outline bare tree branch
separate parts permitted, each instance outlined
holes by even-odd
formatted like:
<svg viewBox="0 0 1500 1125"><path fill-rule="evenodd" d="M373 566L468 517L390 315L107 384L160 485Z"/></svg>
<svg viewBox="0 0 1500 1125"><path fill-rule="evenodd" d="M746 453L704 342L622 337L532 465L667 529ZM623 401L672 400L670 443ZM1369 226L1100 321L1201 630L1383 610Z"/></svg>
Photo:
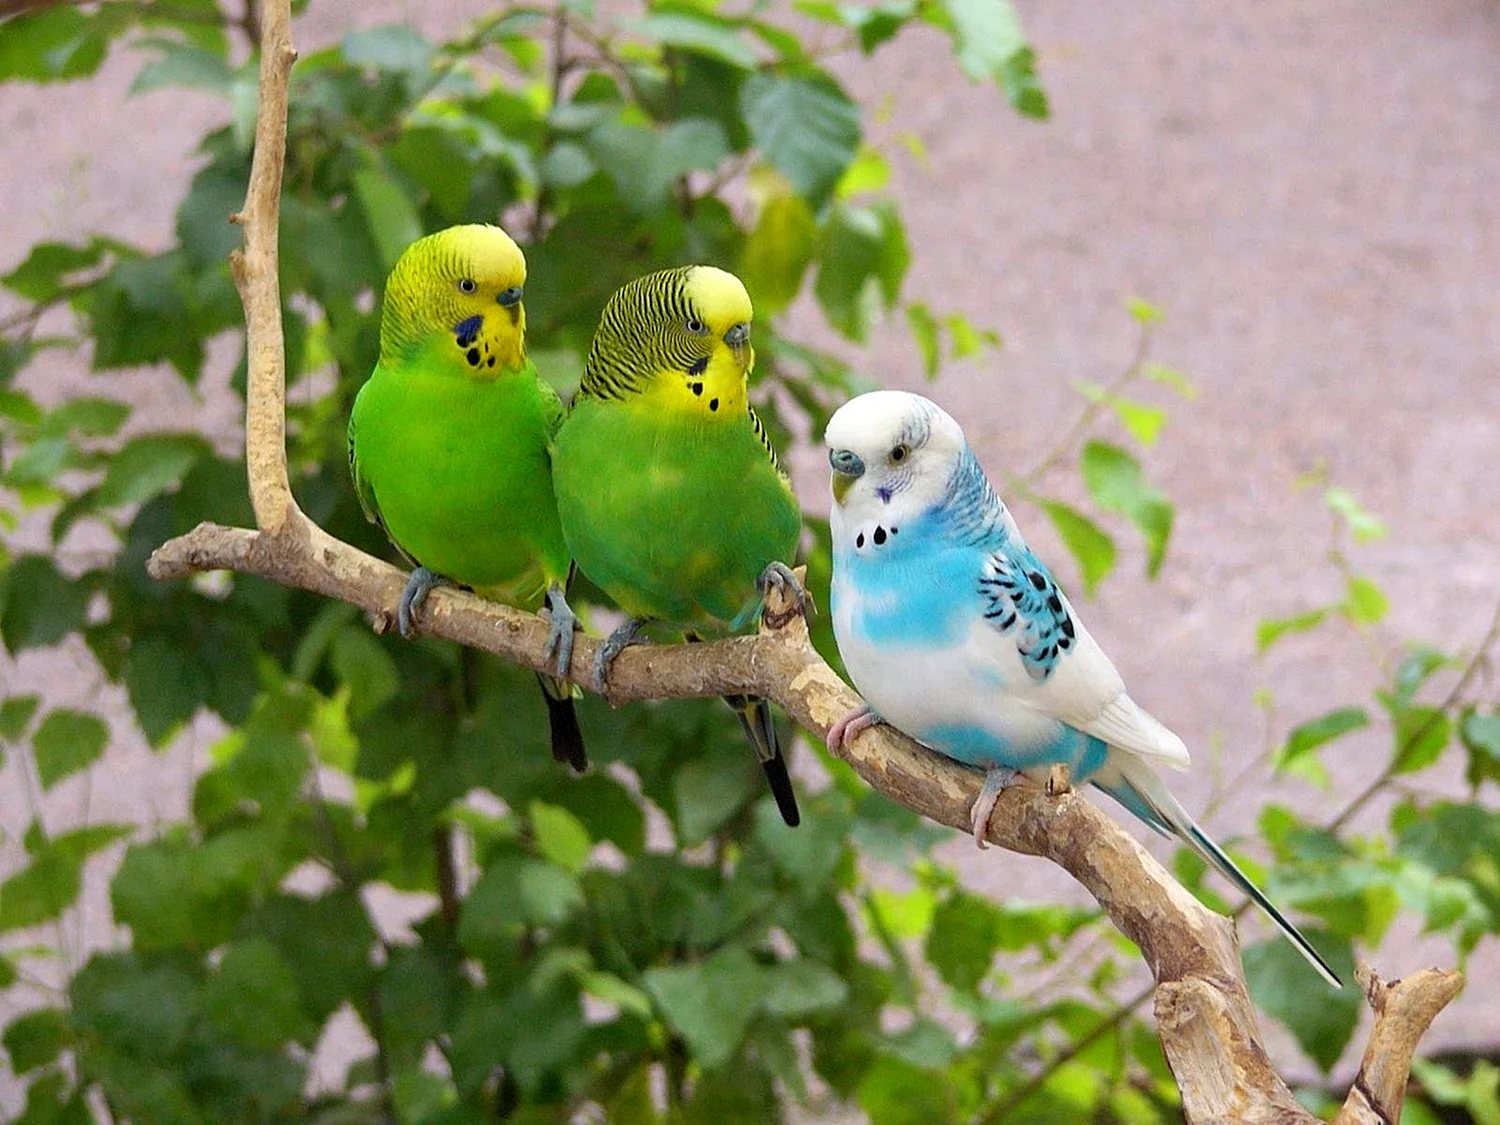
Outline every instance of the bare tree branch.
<svg viewBox="0 0 1500 1125"><path fill-rule="evenodd" d="M1243 977L1233 922L1204 908L1113 820L1075 792L1052 797L1032 785L1004 792L990 821L989 840L1004 848L1049 859L1083 883L1121 931L1137 943L1156 981L1156 1009L1161 1037L1190 1121L1314 1122L1270 1065ZM151 576L166 580L216 568L251 574L346 601L365 610L383 632L404 582L403 572L329 536L302 514L289 489L284 441L284 365L276 259L276 222L285 136L288 74L295 55L290 42L288 0L274 0L264 8L262 74L256 154L242 221L246 247L233 263L251 337L247 424L250 489L259 531L204 524L158 548L147 565ZM759 635L691 646L644 646L627 650L612 668L612 701L751 694L773 698L802 726L820 737L859 700L812 648L804 619L774 590ZM1431 969L1389 986L1362 965L1359 978L1376 1013L1376 1024L1356 1085L1339 1117L1340 1122L1396 1121L1415 1044L1462 983L1462 974ZM965 831L981 776L880 725L846 744L841 754L870 786L932 820ZM542 670L547 624L539 617L450 589L437 589L422 615L422 630ZM581 678L591 666L598 641L580 636L570 671Z"/></svg>

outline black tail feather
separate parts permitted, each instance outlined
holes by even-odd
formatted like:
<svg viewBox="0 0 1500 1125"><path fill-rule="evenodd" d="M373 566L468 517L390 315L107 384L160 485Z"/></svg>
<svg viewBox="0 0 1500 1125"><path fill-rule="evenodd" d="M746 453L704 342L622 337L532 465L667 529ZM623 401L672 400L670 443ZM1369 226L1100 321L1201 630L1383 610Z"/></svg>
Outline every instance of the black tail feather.
<svg viewBox="0 0 1500 1125"><path fill-rule="evenodd" d="M576 709L575 700L569 685L538 674L537 678L547 705L552 756L556 761L567 764L578 773L586 772L589 764Z"/></svg>
<svg viewBox="0 0 1500 1125"><path fill-rule="evenodd" d="M790 828L800 825L800 813L785 757L780 750L774 724L774 718L769 704L764 698L744 696L726 696L725 701L735 712L748 739L755 749L766 777L767 783L782 818Z"/></svg>

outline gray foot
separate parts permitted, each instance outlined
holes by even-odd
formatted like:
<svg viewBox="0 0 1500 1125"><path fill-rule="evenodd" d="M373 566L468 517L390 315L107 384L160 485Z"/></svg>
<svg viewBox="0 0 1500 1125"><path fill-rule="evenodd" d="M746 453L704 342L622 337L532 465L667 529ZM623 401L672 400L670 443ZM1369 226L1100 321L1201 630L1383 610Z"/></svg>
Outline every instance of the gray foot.
<svg viewBox="0 0 1500 1125"><path fill-rule="evenodd" d="M566 678L569 674L574 644L574 633L581 627L578 618L567 603L563 589L555 584L548 592L544 615L548 618L550 627L544 651L547 660L555 665L558 675Z"/></svg>
<svg viewBox="0 0 1500 1125"><path fill-rule="evenodd" d="M398 602L397 626L400 633L404 638L410 639L414 633L415 619L431 590L438 586L452 584L449 580L422 566L418 566L411 574Z"/></svg>
<svg viewBox="0 0 1500 1125"><path fill-rule="evenodd" d="M615 659L630 645L641 642L640 632L645 623L642 619L631 618L617 628L606 638L597 651L593 667L593 686L595 691L605 695L609 670Z"/></svg>
<svg viewBox="0 0 1500 1125"><path fill-rule="evenodd" d="M772 561L756 580L757 590L763 598L773 588L781 590L794 605L797 613L806 616L810 603L809 596L790 568L778 561Z"/></svg>

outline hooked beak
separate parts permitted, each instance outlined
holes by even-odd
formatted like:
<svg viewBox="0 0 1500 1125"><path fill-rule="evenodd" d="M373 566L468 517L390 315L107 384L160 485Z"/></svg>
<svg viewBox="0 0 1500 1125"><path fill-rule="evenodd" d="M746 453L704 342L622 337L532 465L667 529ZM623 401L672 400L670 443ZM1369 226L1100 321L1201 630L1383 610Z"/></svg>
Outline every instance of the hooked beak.
<svg viewBox="0 0 1500 1125"><path fill-rule="evenodd" d="M750 336L750 324L741 322L734 325L725 332L724 340L731 348L738 349L748 343Z"/></svg>
<svg viewBox="0 0 1500 1125"><path fill-rule="evenodd" d="M865 472L865 466L862 460L849 449L830 450L829 458L833 471L831 486L834 499L838 504L842 505L851 487Z"/></svg>

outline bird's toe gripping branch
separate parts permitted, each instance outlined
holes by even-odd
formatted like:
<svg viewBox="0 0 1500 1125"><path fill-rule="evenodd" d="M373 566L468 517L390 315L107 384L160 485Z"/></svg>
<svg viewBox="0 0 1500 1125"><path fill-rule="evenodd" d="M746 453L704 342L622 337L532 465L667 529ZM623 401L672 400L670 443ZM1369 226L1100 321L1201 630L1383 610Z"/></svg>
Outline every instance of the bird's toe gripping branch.
<svg viewBox="0 0 1500 1125"><path fill-rule="evenodd" d="M542 615L549 620L549 630L544 649L546 658L556 669L558 676L568 678L574 646L574 633L582 627L579 619L566 600L564 591L559 585L553 585L548 591Z"/></svg>
<svg viewBox="0 0 1500 1125"><path fill-rule="evenodd" d="M444 585L454 585L449 580L423 566L418 566L412 572L398 602L397 617L398 630L403 638L411 639L415 630L416 618L432 589Z"/></svg>
<svg viewBox="0 0 1500 1125"><path fill-rule="evenodd" d="M607 684L610 667L618 656L629 646L644 642L640 633L646 621L632 617L615 629L597 649L592 671L592 685L594 690L603 696L608 692Z"/></svg>
<svg viewBox="0 0 1500 1125"><path fill-rule="evenodd" d="M782 629L794 618L800 616L805 618L809 610L814 608L811 597L804 586L805 568L800 567L795 571L779 561L772 561L757 579L756 586L764 601L762 619L765 627L773 631Z"/></svg>

